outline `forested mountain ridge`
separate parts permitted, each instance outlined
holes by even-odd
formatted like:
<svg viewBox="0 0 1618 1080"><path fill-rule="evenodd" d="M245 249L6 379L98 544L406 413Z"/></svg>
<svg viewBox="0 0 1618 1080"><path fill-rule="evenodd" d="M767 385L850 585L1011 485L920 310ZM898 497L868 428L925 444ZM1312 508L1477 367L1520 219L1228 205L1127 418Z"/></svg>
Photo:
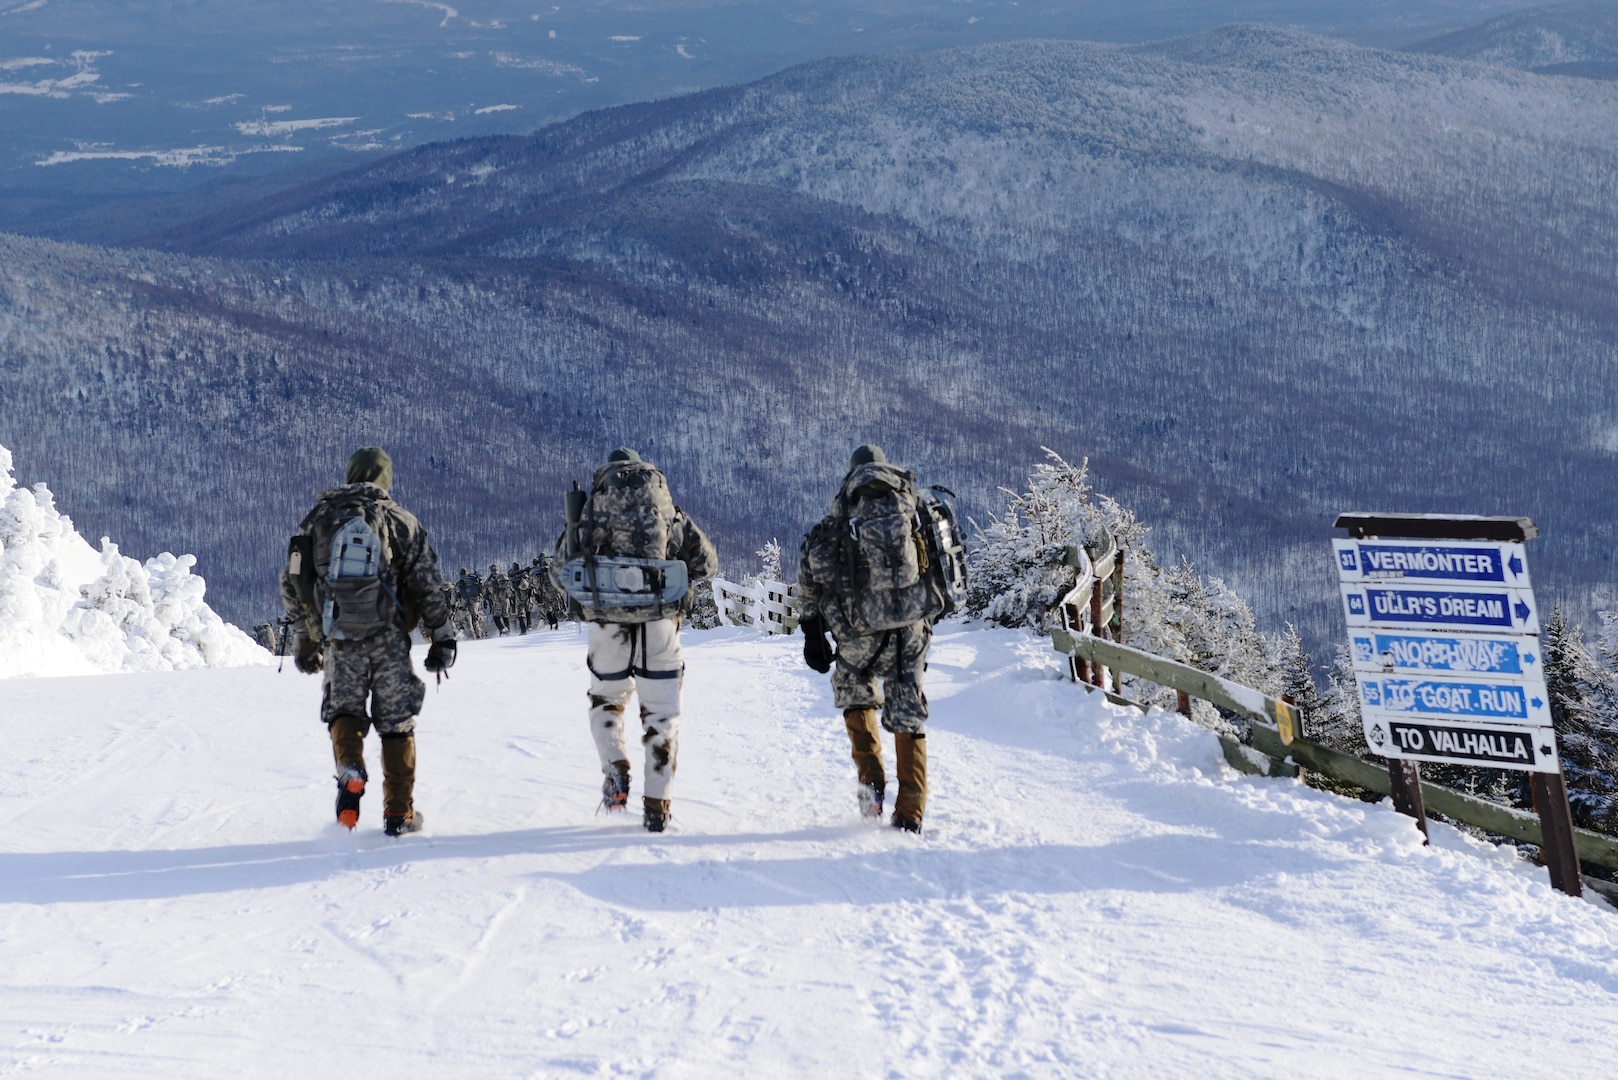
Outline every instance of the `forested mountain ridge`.
<svg viewBox="0 0 1618 1080"><path fill-rule="evenodd" d="M1607 0L1585 1L1531 8L1492 19L1478 26L1442 34L1411 46L1411 50L1545 73L1608 79L1618 78L1618 7Z"/></svg>
<svg viewBox="0 0 1618 1080"><path fill-rule="evenodd" d="M980 517L1045 444L1092 461L1098 485L1135 505L1166 547L1232 579L1270 623L1294 618L1319 645L1337 621L1326 538L1332 512L1349 508L1531 513L1545 528L1535 580L1584 606L1602 599L1615 525L1613 341L1618 340L1612 185L1618 169L1617 89L1249 26L1143 47L1037 41L908 57L815 62L754 84L587 115L533 135L433 145L151 238L173 255L7 241L0 363L22 392L0 404L0 430L92 527L198 550L225 612L261 611L286 527L359 438L399 448L401 495L417 505L453 561L497 550L515 555L554 533L557 493L617 441L633 442L669 468L677 493L736 560L772 534L789 541L819 513L851 444L869 438L954 489ZM222 482L247 495L204 510L195 492ZM73 463L68 445L104 447L93 467Z"/></svg>

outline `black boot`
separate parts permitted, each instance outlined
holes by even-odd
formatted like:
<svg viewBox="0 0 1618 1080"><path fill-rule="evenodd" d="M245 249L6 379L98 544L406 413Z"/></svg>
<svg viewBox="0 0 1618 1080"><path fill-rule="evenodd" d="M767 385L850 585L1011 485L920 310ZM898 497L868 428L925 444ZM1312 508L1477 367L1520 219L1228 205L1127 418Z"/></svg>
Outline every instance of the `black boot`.
<svg viewBox="0 0 1618 1080"><path fill-rule="evenodd" d="M626 810L630 784L630 767L628 761L622 760L613 763L610 770L606 772L603 783L601 808L609 812Z"/></svg>
<svg viewBox="0 0 1618 1080"><path fill-rule="evenodd" d="M356 827L359 815L360 802L363 795L368 778L366 771L362 765L351 765L344 768L337 777L336 819L338 823L351 830Z"/></svg>
<svg viewBox="0 0 1618 1080"><path fill-rule="evenodd" d="M665 830L670 814L670 800L645 797L643 801L643 823L646 830L653 833L660 833Z"/></svg>

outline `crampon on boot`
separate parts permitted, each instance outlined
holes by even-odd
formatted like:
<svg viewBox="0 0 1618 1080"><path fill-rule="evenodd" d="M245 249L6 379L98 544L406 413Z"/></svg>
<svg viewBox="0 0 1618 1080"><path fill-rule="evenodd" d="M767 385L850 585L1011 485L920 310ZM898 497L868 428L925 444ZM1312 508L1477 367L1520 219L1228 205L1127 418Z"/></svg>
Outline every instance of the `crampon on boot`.
<svg viewBox="0 0 1618 1080"><path fill-rule="evenodd" d="M394 837L421 831L424 826L424 817L413 809L405 815L384 815L384 831L387 836Z"/></svg>
<svg viewBox="0 0 1618 1080"><path fill-rule="evenodd" d="M602 789L602 799L599 810L604 810L610 812L626 810L630 786L630 767L627 761L613 762L611 770L605 774Z"/></svg>
<svg viewBox="0 0 1618 1080"><path fill-rule="evenodd" d="M920 833L922 829L921 821L895 812L891 818L891 827L910 833Z"/></svg>
<svg viewBox="0 0 1618 1080"><path fill-rule="evenodd" d="M884 787L870 784L859 784L857 790L859 808L862 819L870 820L875 819L880 819L883 813L885 794Z"/></svg>
<svg viewBox="0 0 1618 1080"><path fill-rule="evenodd" d="M665 799L655 799L647 797L643 799L643 825L648 832L659 833L664 832L670 815L670 801Z"/></svg>
<svg viewBox="0 0 1618 1080"><path fill-rule="evenodd" d="M339 824L351 830L355 828L358 822L360 802L368 777L363 766L348 765L337 776L336 820Z"/></svg>

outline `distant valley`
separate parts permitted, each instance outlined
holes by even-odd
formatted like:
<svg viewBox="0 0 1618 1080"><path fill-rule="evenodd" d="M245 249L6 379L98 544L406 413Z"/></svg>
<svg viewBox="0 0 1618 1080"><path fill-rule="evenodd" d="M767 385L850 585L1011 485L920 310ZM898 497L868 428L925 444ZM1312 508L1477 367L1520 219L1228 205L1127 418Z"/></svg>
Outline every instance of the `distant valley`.
<svg viewBox="0 0 1618 1080"><path fill-rule="evenodd" d="M1280 24L1381 45L1396 45L1526 6L1523 0L1151 0L1126 5L1080 0L1037 5L1010 0L606 0L533 4L512 0L283 0L271 4L213 0L0 0L0 230L100 243L127 241L149 219L173 220L192 206L214 206L291 186L421 143L502 133L524 134L588 110L744 82L808 60L854 54L891 55L1031 38L1140 42L1244 20Z"/></svg>
<svg viewBox="0 0 1618 1080"><path fill-rule="evenodd" d="M273 611L271 579L289 527L355 444L375 440L397 451L400 495L421 511L451 566L530 555L556 534L562 488L625 440L666 466L685 508L713 527L732 568L772 535L789 544L819 514L852 444L871 439L958 493L980 521L1046 446L1092 462L1098 486L1139 509L1164 551L1232 580L1271 626L1295 621L1318 652L1336 635L1329 519L1344 508L1531 514L1542 525L1535 582L1583 616L1612 597L1610 549L1618 523L1616 211L1618 85L1357 46L1293 31L1239 25L1145 46L1030 41L908 56L820 60L747 85L591 113L536 133L435 144L162 229L126 251L0 236L0 433L26 479L48 479L86 533L110 532L136 554L167 546L197 551L221 612L243 622Z"/></svg>

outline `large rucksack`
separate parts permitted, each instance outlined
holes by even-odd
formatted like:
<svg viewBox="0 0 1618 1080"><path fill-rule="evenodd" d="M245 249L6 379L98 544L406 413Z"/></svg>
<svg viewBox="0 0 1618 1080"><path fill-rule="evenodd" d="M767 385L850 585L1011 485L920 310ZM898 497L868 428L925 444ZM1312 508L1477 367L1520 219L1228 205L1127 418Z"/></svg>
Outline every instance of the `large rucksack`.
<svg viewBox="0 0 1618 1080"><path fill-rule="evenodd" d="M558 583L579 606L585 619L599 622L640 623L665 618L678 612L690 585L684 563L667 559L670 536L676 511L664 474L654 465L641 461L618 461L597 471L579 524L582 553L557 570Z"/></svg>
<svg viewBox="0 0 1618 1080"><path fill-rule="evenodd" d="M924 620L934 621L961 608L965 590L964 558L953 509L930 492L918 493L912 473L885 463L869 463L852 470L834 504L833 513L813 529L807 543L812 570L835 608L829 621L834 631L864 635L880 633Z"/></svg>
<svg viewBox="0 0 1618 1080"><path fill-rule="evenodd" d="M594 479L585 511L587 549L594 554L658 560L666 559L675 509L665 476L656 466L644 461L612 462L598 471Z"/></svg>

